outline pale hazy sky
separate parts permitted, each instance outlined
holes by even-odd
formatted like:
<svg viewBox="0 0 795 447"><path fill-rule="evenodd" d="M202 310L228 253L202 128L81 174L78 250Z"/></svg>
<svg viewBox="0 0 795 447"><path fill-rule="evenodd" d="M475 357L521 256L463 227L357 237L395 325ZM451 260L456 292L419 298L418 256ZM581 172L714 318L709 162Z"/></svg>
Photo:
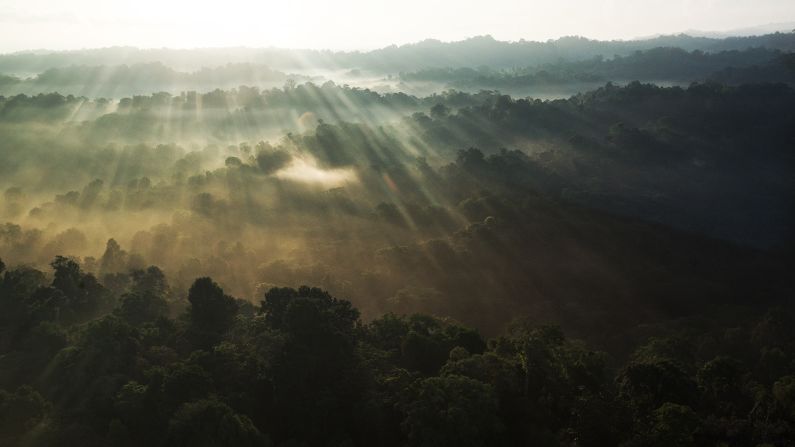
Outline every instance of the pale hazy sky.
<svg viewBox="0 0 795 447"><path fill-rule="evenodd" d="M446 41L487 34L502 40L545 40L566 35L578 35L602 39L624 39L689 30L721 31L772 23L795 22L795 0L403 0L258 0L190 1L176 0L0 0L0 52L39 48L62 49L124 45L145 47L272 46L296 48L367 49L434 38Z"/></svg>

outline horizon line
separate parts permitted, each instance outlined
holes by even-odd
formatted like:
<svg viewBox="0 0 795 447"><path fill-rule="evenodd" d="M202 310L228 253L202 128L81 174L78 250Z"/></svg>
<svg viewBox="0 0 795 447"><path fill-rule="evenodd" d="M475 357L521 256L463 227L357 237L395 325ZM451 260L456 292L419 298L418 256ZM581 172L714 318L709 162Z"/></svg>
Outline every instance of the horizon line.
<svg viewBox="0 0 795 447"><path fill-rule="evenodd" d="M400 48L428 43L451 44L461 43L478 39L488 39L496 42L508 44L548 44L567 39L580 39L593 42L610 43L635 42L659 39L669 37L685 37L716 40L723 40L735 38L749 38L780 34L790 34L795 33L795 28L788 30L779 30L756 33L742 34L729 34L733 31L711 31L689 30L673 33L662 33L623 39L598 39L580 35L564 35L544 40L527 39L521 38L517 40L502 40L494 38L490 33L470 36L455 40L446 40L429 37L421 40L398 43L367 49L345 49L267 46L233 45L219 46L173 47L166 46L158 47L147 47L125 44L121 44L93 47L85 47L64 49L34 48L5 52L0 52L0 56L6 56L47 53L51 54L116 49L130 49L140 51L160 51L164 50L179 51L218 50L232 49L245 50L269 50L303 52L356 53L368 53L391 48ZM758 26L765 26L787 25L795 27L795 22L783 22ZM737 28L736 32L743 31ZM752 26L746 29L756 28Z"/></svg>

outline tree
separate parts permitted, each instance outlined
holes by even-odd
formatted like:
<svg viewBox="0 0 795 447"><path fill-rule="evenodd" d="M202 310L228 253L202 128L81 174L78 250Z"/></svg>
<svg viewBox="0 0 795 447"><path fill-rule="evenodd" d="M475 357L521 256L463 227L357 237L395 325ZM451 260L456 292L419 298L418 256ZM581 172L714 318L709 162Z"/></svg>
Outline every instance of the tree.
<svg viewBox="0 0 795 447"><path fill-rule="evenodd" d="M452 349L456 347L464 348L468 353L477 354L482 353L485 348L485 343L480 335L476 330L444 322L436 318L424 315L415 314L403 319L405 334L400 341L400 358L402 366L426 375L435 375L448 359Z"/></svg>
<svg viewBox="0 0 795 447"><path fill-rule="evenodd" d="M433 377L421 380L412 387L408 398L402 407L405 417L402 426L408 438L408 444L412 446L439 446L443 445L468 446L488 446L497 444L500 439L503 427L497 415L498 409L498 402L492 387L476 380L461 376L451 375L443 377Z"/></svg>
<svg viewBox="0 0 795 447"><path fill-rule="evenodd" d="M240 159L240 158L234 156L230 156L226 158L225 162L225 166L229 168L240 168L243 164L243 163Z"/></svg>
<svg viewBox="0 0 795 447"><path fill-rule="evenodd" d="M270 445L268 438L262 435L247 416L237 414L228 406L215 400L202 400L185 404L174 414L169 423L167 444L176 447L210 447L223 446L262 447Z"/></svg>
<svg viewBox="0 0 795 447"><path fill-rule="evenodd" d="M256 158L257 165L263 174L268 175L274 173L287 165L291 160L290 154L284 150L275 150L269 145L266 146L263 142L257 145L258 151Z"/></svg>
<svg viewBox="0 0 795 447"><path fill-rule="evenodd" d="M170 296L170 288L163 272L157 266L151 266L144 270L133 270L130 275L132 282L129 293L124 294L120 305L114 312L133 325L139 325L146 322L151 322L168 315L168 304L166 298Z"/></svg>
<svg viewBox="0 0 795 447"><path fill-rule="evenodd" d="M237 304L231 296L225 295L222 289L210 277L197 278L189 289L188 298L190 305L188 312L194 341L200 346L209 346L216 343L220 338L231 326L237 313Z"/></svg>
<svg viewBox="0 0 795 447"><path fill-rule="evenodd" d="M80 290L81 273L79 264L72 259L62 256L57 256L50 264L54 271L52 286L60 290L69 296L74 296L78 294Z"/></svg>
<svg viewBox="0 0 795 447"><path fill-rule="evenodd" d="M194 364L178 363L168 371L163 380L163 392L168 403L174 407L177 405L196 399L205 397L212 391L213 387L212 379L208 372L198 365Z"/></svg>
<svg viewBox="0 0 795 447"><path fill-rule="evenodd" d="M689 447L695 445L694 435L700 424L698 416L690 407L667 402L654 411L652 415L651 427L628 442L628 447Z"/></svg>
<svg viewBox="0 0 795 447"><path fill-rule="evenodd" d="M437 103L437 104L430 108L430 114L433 119L440 119L444 118L448 116L450 111L449 107L441 103Z"/></svg>
<svg viewBox="0 0 795 447"><path fill-rule="evenodd" d="M67 347L58 352L38 380L46 396L51 399L57 408L68 408L71 414L81 414L80 423L89 426L93 424L107 424L110 420L113 400L118 390L136 370L138 355L140 351L139 335L138 331L116 316L108 316L88 322L75 333L75 344Z"/></svg>
<svg viewBox="0 0 795 447"><path fill-rule="evenodd" d="M109 239L106 245L106 249L100 261L100 271L103 275L111 273L119 273L125 271L127 258L127 252L121 249L120 245L113 239Z"/></svg>
<svg viewBox="0 0 795 447"><path fill-rule="evenodd" d="M157 320L159 318L167 316L168 312L168 303L161 297L151 293L130 293L124 295L121 303L115 312L122 318L130 324L137 325Z"/></svg>
<svg viewBox="0 0 795 447"><path fill-rule="evenodd" d="M750 398L743 393L743 374L742 365L738 360L728 357L720 356L706 363L697 373L697 378L704 398L702 404L707 405L716 413L724 415L730 415L749 411L753 403Z"/></svg>
<svg viewBox="0 0 795 447"><path fill-rule="evenodd" d="M24 386L11 393L0 389L0 445L16 445L19 438L42 424L50 411L51 405L39 393L29 386Z"/></svg>
<svg viewBox="0 0 795 447"><path fill-rule="evenodd" d="M773 386L773 395L777 403L789 417L795 420L795 375L790 375L780 378Z"/></svg>
<svg viewBox="0 0 795 447"><path fill-rule="evenodd" d="M284 337L283 345L273 360L272 375L279 434L279 438L296 439L310 444L344 442L350 434L346 428L356 424L352 417L353 409L359 400L363 389L361 364L355 350L359 325L359 313L348 301L336 299L322 289L305 287L295 288L273 288L266 293L261 309L269 325Z"/></svg>
<svg viewBox="0 0 795 447"><path fill-rule="evenodd" d="M696 400L697 390L695 383L680 369L668 362L656 362L654 363L634 363L629 365L622 370L617 379L620 395L629 402L638 415L650 412L667 402L686 405Z"/></svg>
<svg viewBox="0 0 795 447"><path fill-rule="evenodd" d="M147 293L169 300L171 291L165 275L161 269L156 266L150 266L144 270L135 270L131 272L132 283L133 282L131 291L135 293L143 294Z"/></svg>
<svg viewBox="0 0 795 447"><path fill-rule="evenodd" d="M51 265L54 270L54 277L50 288L39 288L32 297L31 304L37 307L40 314L49 316L67 324L86 321L97 316L103 311L107 311L111 304L111 293L99 283L93 275L82 272L78 263L72 259L61 256L56 256Z"/></svg>

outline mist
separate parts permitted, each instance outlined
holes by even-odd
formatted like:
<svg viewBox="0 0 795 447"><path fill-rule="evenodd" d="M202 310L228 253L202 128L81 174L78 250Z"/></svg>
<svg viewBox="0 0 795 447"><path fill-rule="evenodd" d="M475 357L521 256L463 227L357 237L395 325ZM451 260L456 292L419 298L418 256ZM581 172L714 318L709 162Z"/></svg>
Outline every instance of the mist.
<svg viewBox="0 0 795 447"><path fill-rule="evenodd" d="M393 5L394 20L416 18L417 29L397 37L384 31L366 43L348 42L327 28L341 12L312 3L255 10L264 39L292 35L291 45L269 46L219 24L217 41L200 39L215 11L196 4L193 25L173 25L181 9L166 4L157 18L131 10L126 22L111 22L126 6L100 7L86 0L69 15L37 16L19 4L0 21L52 25L52 32L85 23L120 28L81 50L82 33L46 49L0 54L0 444L14 446L83 445L291 445L622 445L791 445L795 370L791 268L795 252L795 57L794 32L732 33L728 36L670 35L630 39L641 31L626 19L658 12L660 33L686 27L725 29L749 24L728 20L741 10L758 20L785 20L790 5L774 1L750 11L728 0L713 17L685 1L699 20L675 20L668 7L614 3L605 15L622 26L589 34L622 40L569 37L541 41L519 40L516 20L506 20L500 33L481 19L480 33L467 34L475 18L461 12L459 30L445 20L433 34L419 12L456 14L438 5ZM125 29L154 30L170 25L187 32L188 48L164 35L155 45L129 41ZM484 17L528 13L527 7L498 1ZM354 37L377 23L359 24L375 9L356 3ZM311 19L291 29L310 6L329 13L328 23ZM592 30L577 18L597 13L582 5L570 20L583 35ZM305 28L314 23L316 35L335 35L321 46ZM557 21L556 36L574 25ZM540 15L561 14L558 5ZM31 48L21 36L13 45Z"/></svg>

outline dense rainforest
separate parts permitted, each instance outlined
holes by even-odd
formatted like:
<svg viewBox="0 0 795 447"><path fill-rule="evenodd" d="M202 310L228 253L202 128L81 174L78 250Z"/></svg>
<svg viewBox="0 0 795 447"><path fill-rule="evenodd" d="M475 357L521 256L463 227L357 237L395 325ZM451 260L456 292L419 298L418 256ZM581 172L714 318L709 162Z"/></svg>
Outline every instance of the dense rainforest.
<svg viewBox="0 0 795 447"><path fill-rule="evenodd" d="M478 331L449 319L417 314L400 316L390 313L364 323L356 307L317 288L270 288L258 303L233 298L207 276L193 281L185 302L173 294L163 272L155 266L129 272L125 291L119 296L69 258L56 257L51 280L32 268L19 268L3 272L0 378L10 391L0 391L0 435L4 445L421 445L582 445L587 446L792 445L795 386L793 314L791 308L712 310L714 314L668 323L668 334L640 339L630 354L618 358L567 336L560 329L517 318L502 334L486 340Z"/></svg>
<svg viewBox="0 0 795 447"><path fill-rule="evenodd" d="M624 446L795 446L795 113L795 32L727 39L674 36L607 42L572 37L546 42L501 42L485 36L451 43L432 41L365 52L293 51L274 49L143 50L124 48L0 54L0 446Z"/></svg>

